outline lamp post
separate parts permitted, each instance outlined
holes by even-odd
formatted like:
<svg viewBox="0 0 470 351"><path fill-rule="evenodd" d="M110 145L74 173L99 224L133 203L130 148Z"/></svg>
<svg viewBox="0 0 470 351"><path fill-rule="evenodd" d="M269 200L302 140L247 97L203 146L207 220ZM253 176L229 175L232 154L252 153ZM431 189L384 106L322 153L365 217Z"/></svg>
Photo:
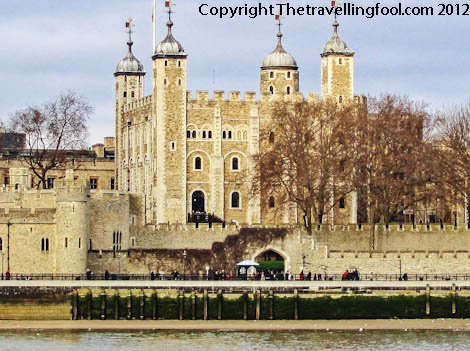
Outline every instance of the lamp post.
<svg viewBox="0 0 470 351"><path fill-rule="evenodd" d="M211 267L207 266L205 267L206 271L206 279L209 280L209 268Z"/></svg>
<svg viewBox="0 0 470 351"><path fill-rule="evenodd" d="M183 280L186 280L185 273L185 268L187 255L187 251L185 249L183 252Z"/></svg>

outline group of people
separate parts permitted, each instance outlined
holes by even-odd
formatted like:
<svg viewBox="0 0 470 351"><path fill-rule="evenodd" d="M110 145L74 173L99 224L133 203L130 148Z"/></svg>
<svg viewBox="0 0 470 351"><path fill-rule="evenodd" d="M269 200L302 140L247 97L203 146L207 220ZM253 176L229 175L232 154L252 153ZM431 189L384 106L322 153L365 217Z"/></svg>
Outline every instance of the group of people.
<svg viewBox="0 0 470 351"><path fill-rule="evenodd" d="M360 278L359 273L357 269L353 269L355 270L345 270L345 271L342 275L341 281L342 280L356 281L360 280Z"/></svg>

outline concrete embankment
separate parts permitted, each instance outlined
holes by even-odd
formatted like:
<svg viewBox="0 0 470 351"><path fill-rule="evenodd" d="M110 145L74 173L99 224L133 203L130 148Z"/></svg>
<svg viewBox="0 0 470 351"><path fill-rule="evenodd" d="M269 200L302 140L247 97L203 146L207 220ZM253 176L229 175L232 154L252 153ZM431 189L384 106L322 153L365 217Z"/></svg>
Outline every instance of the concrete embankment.
<svg viewBox="0 0 470 351"><path fill-rule="evenodd" d="M411 319L470 318L470 281L434 281L378 282L366 281L353 282L329 281L304 282L236 281L0 281L0 320L52 319L69 320L199 320L204 321L241 320L294 320L386 319L391 318Z"/></svg>

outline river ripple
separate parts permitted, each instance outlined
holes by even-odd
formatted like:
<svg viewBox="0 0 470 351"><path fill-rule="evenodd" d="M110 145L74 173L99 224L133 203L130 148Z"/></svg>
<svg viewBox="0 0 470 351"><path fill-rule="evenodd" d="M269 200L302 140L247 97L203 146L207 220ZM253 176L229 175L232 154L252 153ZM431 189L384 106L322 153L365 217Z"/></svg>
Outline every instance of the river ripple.
<svg viewBox="0 0 470 351"><path fill-rule="evenodd" d="M200 351L215 351L228 350L232 351L271 350L287 350L291 351L304 350L314 351L325 350L357 350L366 351L389 350L418 351L465 350L470 349L470 332L444 331L387 331L343 332L339 331L331 332L323 331L303 332L190 332L56 332L40 331L42 332L0 332L0 350L5 351L29 350L42 351L73 351L77 350L84 351L94 350L105 351L135 350L140 351Z"/></svg>

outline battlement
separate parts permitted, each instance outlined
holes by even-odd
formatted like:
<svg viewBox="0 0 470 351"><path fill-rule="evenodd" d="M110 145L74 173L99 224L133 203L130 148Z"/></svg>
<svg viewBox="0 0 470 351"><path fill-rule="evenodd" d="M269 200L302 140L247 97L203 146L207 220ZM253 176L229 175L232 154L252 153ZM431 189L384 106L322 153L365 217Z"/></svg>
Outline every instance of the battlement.
<svg viewBox="0 0 470 351"><path fill-rule="evenodd" d="M187 101L194 103L205 103L228 102L253 102L255 103L261 101L273 101L280 98L278 95L270 96L271 95L262 96L261 100L257 100L257 93L252 91L245 92L243 98L239 91L231 91L227 92L220 90L214 90L211 96L208 90L197 90L195 97L192 91L187 91ZM283 101L298 101L319 102L319 95L316 93L308 93L306 98L302 93L298 92L290 95L284 95Z"/></svg>
<svg viewBox="0 0 470 351"><path fill-rule="evenodd" d="M9 222L14 224L29 223L55 222L55 218L56 210L55 208L0 208L0 222Z"/></svg>
<svg viewBox="0 0 470 351"><path fill-rule="evenodd" d="M152 104L153 99L152 95L147 95L149 96L146 96L133 102L123 105L122 110L123 112L127 112L135 110L135 109L143 107Z"/></svg>
<svg viewBox="0 0 470 351"><path fill-rule="evenodd" d="M128 193L120 192L121 191L106 190L103 190L92 193L90 196L92 199L107 200L118 200L122 197L128 197Z"/></svg>

